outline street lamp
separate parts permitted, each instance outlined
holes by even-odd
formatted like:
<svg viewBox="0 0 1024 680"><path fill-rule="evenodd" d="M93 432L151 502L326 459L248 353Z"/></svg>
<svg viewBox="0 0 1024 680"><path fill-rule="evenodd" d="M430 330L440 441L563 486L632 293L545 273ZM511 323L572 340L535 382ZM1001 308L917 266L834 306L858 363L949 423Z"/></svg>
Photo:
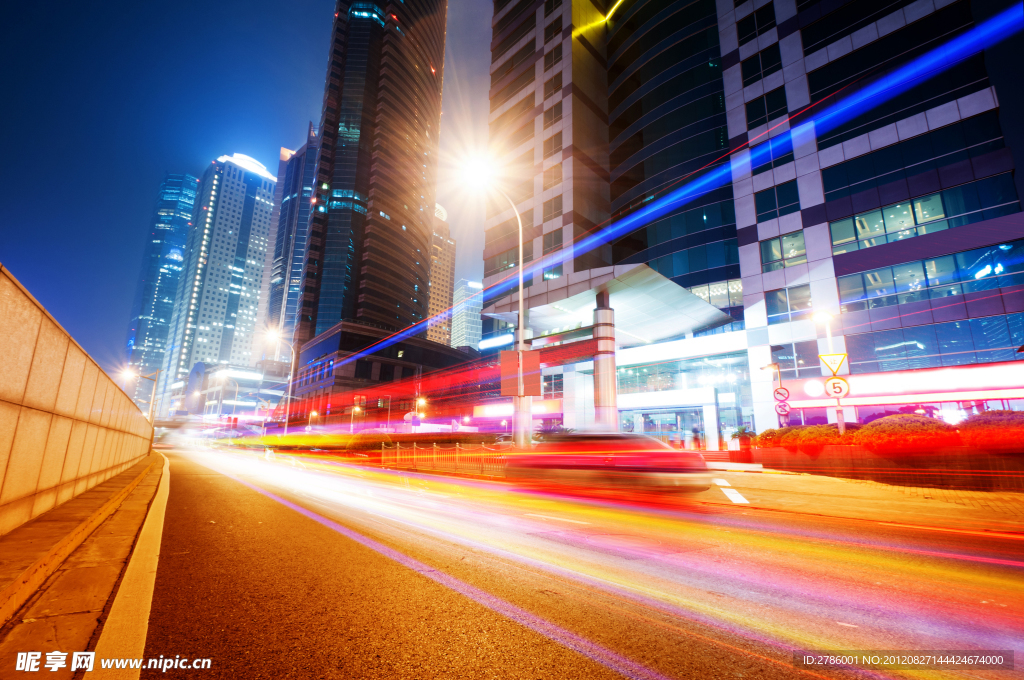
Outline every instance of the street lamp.
<svg viewBox="0 0 1024 680"><path fill-rule="evenodd" d="M307 428L311 430L312 428L312 420L313 418L318 416L318 412L314 410L310 412L308 421L307 426Z"/></svg>
<svg viewBox="0 0 1024 680"><path fill-rule="evenodd" d="M496 183L494 165L483 158L477 158L466 163L463 169L464 180L467 184L480 190L493 190L506 199L512 208L518 224L518 312L514 334L515 346L518 356L517 395L513 399L514 438L518 447L524 448L531 443L532 415L531 411L532 401L531 397L525 396L522 353L528 350L525 340L524 269L523 226L521 216L514 202Z"/></svg>
<svg viewBox="0 0 1024 680"><path fill-rule="evenodd" d="M760 368L763 370L771 370L777 374L780 388L782 388L783 384L781 374L781 367L779 363L772 362ZM777 421L781 428L783 425L783 416L777 412ZM773 375L773 383L774 381L775 375ZM787 425L788 423L788 415L787 417Z"/></svg>
<svg viewBox="0 0 1024 680"><path fill-rule="evenodd" d="M275 329L271 329L266 332L266 337L277 342L281 342L288 346L291 352L289 366L288 384L285 402L285 409L283 435L287 437L290 411L290 406L294 368L296 357L294 346L288 341L283 338L279 330Z"/></svg>
<svg viewBox="0 0 1024 680"><path fill-rule="evenodd" d="M360 406L353 406L350 419L350 434L354 434L354 420L355 414L361 411Z"/></svg>
<svg viewBox="0 0 1024 680"><path fill-rule="evenodd" d="M392 395L382 395L387 398L388 402L387 418L386 425L386 432L390 432L390 420L392 401Z"/></svg>
<svg viewBox="0 0 1024 680"><path fill-rule="evenodd" d="M125 382L125 386L127 386L127 381L133 378L142 378L150 380L153 382L147 417L151 425L154 421L154 413L155 395L158 376L162 369L157 369L154 373L146 375L137 374L128 367L122 373L122 377Z"/></svg>

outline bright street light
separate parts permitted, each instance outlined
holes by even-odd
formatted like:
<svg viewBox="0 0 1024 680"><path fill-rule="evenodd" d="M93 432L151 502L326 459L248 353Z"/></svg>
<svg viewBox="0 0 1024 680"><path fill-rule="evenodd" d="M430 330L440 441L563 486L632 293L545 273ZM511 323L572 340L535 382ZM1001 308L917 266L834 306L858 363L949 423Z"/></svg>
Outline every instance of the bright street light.
<svg viewBox="0 0 1024 680"><path fill-rule="evenodd" d="M518 224L518 255L517 259L518 279L518 312L516 322L514 349L519 352L518 365L517 396L513 397L513 405L514 438L518 446L524 448L530 445L532 424L531 398L525 395L522 365L524 352L529 350L525 340L524 269L524 242L522 218L513 200L499 187L498 174L494 162L483 155L467 159L462 165L462 178L466 185L479 191L493 191L501 195L511 206Z"/></svg>
<svg viewBox="0 0 1024 680"><path fill-rule="evenodd" d="M265 338L275 342L279 342L283 343L289 347L291 353L289 361L289 370L287 392L285 402L284 422L283 433L287 437L290 412L290 406L292 391L292 385L296 355L294 347L289 341L285 340L279 330L275 328L270 328L265 331Z"/></svg>

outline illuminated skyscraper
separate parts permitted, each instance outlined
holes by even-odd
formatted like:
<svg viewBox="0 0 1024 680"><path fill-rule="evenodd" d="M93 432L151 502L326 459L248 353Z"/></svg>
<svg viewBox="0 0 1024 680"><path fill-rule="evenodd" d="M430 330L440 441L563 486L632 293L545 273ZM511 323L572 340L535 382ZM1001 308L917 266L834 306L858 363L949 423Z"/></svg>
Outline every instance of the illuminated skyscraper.
<svg viewBox="0 0 1024 680"><path fill-rule="evenodd" d="M161 415L184 410L181 402L185 382L193 365L198 362L239 366L254 365L261 355L253 344L265 265L276 180L262 164L245 155L220 156L208 167L202 178L185 251L182 274L176 294L163 368L158 385L158 408Z"/></svg>
<svg viewBox="0 0 1024 680"><path fill-rule="evenodd" d="M462 279L454 287L453 302L453 315L451 325L451 346L456 348L467 346L479 349L481 333L482 283Z"/></svg>
<svg viewBox="0 0 1024 680"><path fill-rule="evenodd" d="M435 198L436 153L440 120L446 13L446 0L410 0L389 6L388 13L375 4L336 2L324 93L311 218L297 341L305 342L347 319L398 329L427 318Z"/></svg>
<svg viewBox="0 0 1024 680"><path fill-rule="evenodd" d="M318 138L314 127L310 123L305 144L296 151L281 148L274 216L275 223L271 235L273 242L268 300L267 326L281 330L284 338L290 340L297 324L297 313L306 254L308 224L315 177Z"/></svg>
<svg viewBox="0 0 1024 680"><path fill-rule="evenodd" d="M451 334L453 282L456 250L456 243L451 237L445 209L438 204L435 210L435 223L432 241L430 280L430 291L428 312L431 318L428 324L427 339L446 345L450 344Z"/></svg>
<svg viewBox="0 0 1024 680"><path fill-rule="evenodd" d="M150 374L163 366L165 346L176 292L184 258L184 250L198 187L198 179L188 174L167 174L162 182L153 220L145 246L141 271L138 280L127 340L127 363L136 374ZM151 391L151 382L140 380L129 386L132 396L142 408L148 407Z"/></svg>

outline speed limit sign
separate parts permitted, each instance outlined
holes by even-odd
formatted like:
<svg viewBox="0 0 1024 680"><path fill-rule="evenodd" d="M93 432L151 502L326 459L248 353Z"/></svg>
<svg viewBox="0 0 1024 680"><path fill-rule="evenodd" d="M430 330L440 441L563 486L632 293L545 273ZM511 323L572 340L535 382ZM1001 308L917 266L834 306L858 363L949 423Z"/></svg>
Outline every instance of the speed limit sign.
<svg viewBox="0 0 1024 680"><path fill-rule="evenodd" d="M849 383L843 378L837 377L833 377L826 380L824 384L825 388L825 395L832 398L840 399L848 395L850 390Z"/></svg>

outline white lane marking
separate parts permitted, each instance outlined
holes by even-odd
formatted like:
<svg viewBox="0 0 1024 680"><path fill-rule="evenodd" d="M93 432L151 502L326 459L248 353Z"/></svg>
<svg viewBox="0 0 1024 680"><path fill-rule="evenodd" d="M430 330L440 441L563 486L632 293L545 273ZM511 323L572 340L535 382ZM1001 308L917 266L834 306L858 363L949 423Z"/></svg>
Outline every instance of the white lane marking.
<svg viewBox="0 0 1024 680"><path fill-rule="evenodd" d="M845 623L836 621L838 622L835 622L839 625L849 627L858 628L859 626L852 624Z"/></svg>
<svg viewBox="0 0 1024 680"><path fill-rule="evenodd" d="M143 658L162 538L167 501L169 493L169 459L161 453L164 463L160 482L142 527L96 647L96 654L102 658ZM106 670L97 669L96 677L132 680L139 678L140 669Z"/></svg>
<svg viewBox="0 0 1024 680"><path fill-rule="evenodd" d="M542 515L537 514L525 513L525 516L527 516L548 519L573 523L580 524L584 524L588 525L591 523L587 522L581 521L557 517Z"/></svg>
<svg viewBox="0 0 1024 680"><path fill-rule="evenodd" d="M722 492L734 503L740 503L745 504L750 502L742 496L739 492L734 489L730 488L721 488Z"/></svg>
<svg viewBox="0 0 1024 680"><path fill-rule="evenodd" d="M719 486L728 487L732 485L725 479L719 479L717 478L712 481Z"/></svg>

